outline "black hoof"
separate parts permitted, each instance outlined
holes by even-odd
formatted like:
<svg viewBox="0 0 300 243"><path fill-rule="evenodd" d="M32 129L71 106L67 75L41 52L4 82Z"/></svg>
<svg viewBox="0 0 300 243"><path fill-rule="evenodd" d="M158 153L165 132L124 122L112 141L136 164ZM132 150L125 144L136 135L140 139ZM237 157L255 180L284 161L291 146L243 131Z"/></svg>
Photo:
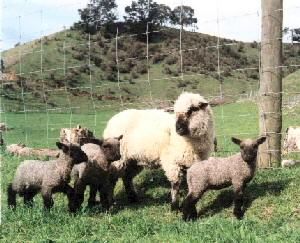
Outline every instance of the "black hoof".
<svg viewBox="0 0 300 243"><path fill-rule="evenodd" d="M244 212L242 211L235 211L234 214L235 217L239 220L243 219L244 215Z"/></svg>
<svg viewBox="0 0 300 243"><path fill-rule="evenodd" d="M91 208L97 206L101 205L100 204L100 202L98 201L91 201L89 202L88 203L88 207Z"/></svg>
<svg viewBox="0 0 300 243"><path fill-rule="evenodd" d="M173 202L175 203L171 203L171 211L180 211L179 203L177 202Z"/></svg>
<svg viewBox="0 0 300 243"><path fill-rule="evenodd" d="M183 214L183 220L186 221L193 221L197 219L197 213L186 213L188 214Z"/></svg>
<svg viewBox="0 0 300 243"><path fill-rule="evenodd" d="M129 196L128 194L128 199L129 203L138 203L139 201L138 196L135 194L130 194Z"/></svg>

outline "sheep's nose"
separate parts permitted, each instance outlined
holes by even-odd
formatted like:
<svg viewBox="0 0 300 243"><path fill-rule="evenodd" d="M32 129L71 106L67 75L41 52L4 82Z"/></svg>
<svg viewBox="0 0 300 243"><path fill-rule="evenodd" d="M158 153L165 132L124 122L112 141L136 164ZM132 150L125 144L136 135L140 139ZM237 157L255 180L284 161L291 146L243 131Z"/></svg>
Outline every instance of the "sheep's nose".
<svg viewBox="0 0 300 243"><path fill-rule="evenodd" d="M178 120L176 123L176 131L179 135L184 136L182 135L187 135L188 133L188 129L187 124L183 121L182 120Z"/></svg>

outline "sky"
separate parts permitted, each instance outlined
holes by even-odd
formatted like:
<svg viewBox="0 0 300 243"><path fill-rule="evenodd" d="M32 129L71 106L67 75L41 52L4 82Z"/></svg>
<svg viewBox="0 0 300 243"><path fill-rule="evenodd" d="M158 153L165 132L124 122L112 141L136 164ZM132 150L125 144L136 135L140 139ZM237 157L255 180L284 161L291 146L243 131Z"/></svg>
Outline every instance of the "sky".
<svg viewBox="0 0 300 243"><path fill-rule="evenodd" d="M0 46L1 50L9 49L19 42L24 43L61 30L72 25L75 22L79 20L78 9L85 7L89 0L1 0L0 5L1 30L0 35ZM261 0L178 0L158 0L155 2L166 4L172 8L181 4L188 5L195 9L195 15L198 19L198 32L244 41L260 41L260 14L260 8ZM284 27L299 28L300 0L284 0ZM131 3L131 0L116 0L118 7L118 15L120 20L124 14L124 8Z"/></svg>

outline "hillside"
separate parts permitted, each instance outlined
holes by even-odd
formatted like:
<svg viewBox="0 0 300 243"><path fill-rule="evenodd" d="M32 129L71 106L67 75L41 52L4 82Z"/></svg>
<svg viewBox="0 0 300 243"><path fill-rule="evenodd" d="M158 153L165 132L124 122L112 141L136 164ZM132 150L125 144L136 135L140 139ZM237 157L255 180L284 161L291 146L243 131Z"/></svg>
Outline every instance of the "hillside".
<svg viewBox="0 0 300 243"><path fill-rule="evenodd" d="M128 107L131 103L135 106L165 106L183 90L190 90L199 92L208 97L212 98L220 94L220 82L223 82L223 91L228 100L236 99L237 95L257 90L258 84L258 43L244 43L226 39L220 39L220 79L218 73L218 52L216 47L217 37L191 32L184 31L182 38L182 77L181 68L179 30L169 28L165 28L157 32L151 33L148 51L149 66L147 66L147 46L145 41L137 40L136 36L123 33L118 38L118 65L116 61L116 41L115 36L99 33L90 36L90 47L88 35L77 30L68 30L56 33L39 40L20 45L3 53L6 74L1 91L3 109L9 111L24 110L24 103L27 110L40 110L61 108L78 107L82 110L90 110L93 105L97 108L104 108L108 106L119 106L121 101ZM300 63L299 47L285 44L285 65ZM294 72L297 67L285 68L285 75ZM149 98L151 94L154 101Z"/></svg>

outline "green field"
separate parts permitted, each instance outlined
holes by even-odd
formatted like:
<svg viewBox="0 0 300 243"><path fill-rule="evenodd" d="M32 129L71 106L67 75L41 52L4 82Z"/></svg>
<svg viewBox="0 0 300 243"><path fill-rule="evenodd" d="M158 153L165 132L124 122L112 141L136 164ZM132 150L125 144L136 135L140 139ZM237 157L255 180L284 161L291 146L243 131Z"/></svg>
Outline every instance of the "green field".
<svg viewBox="0 0 300 243"><path fill-rule="evenodd" d="M44 212L40 195L35 198L35 206L31 209L23 206L21 200L17 201L19 206L15 212L8 210L6 202L6 187L13 177L16 168L22 159L8 155L3 149L2 158L1 173L2 207L1 242L149 242L300 242L300 168L288 169L276 169L260 170L246 190L246 205L247 209L244 220L239 221L232 217L232 192L229 188L221 191L208 192L198 204L200 218L195 222L186 223L181 219L181 215L170 211L169 198L169 185L161 170L143 171L135 180L141 200L140 204L130 205L127 201L121 181L117 185L115 193L116 203L110 213L106 214L100 209L88 209L84 207L76 216L71 216L67 211L67 200L63 195L55 194L55 205L51 212ZM5 133L4 139L7 144L27 141L28 146L41 147L54 147L54 143L59 138L59 128L73 126L79 123L90 128L99 137L107 121L116 111L111 110L99 112L95 114L37 113L3 113L0 119L15 129ZM214 108L220 155L226 155L238 150L229 140L232 135L240 137L255 137L258 133L258 114L256 105L251 102L240 102ZM296 125L300 118L287 112L284 115L284 128L290 125ZM299 114L299 110L295 110L292 114ZM183 189L182 197L186 194Z"/></svg>

